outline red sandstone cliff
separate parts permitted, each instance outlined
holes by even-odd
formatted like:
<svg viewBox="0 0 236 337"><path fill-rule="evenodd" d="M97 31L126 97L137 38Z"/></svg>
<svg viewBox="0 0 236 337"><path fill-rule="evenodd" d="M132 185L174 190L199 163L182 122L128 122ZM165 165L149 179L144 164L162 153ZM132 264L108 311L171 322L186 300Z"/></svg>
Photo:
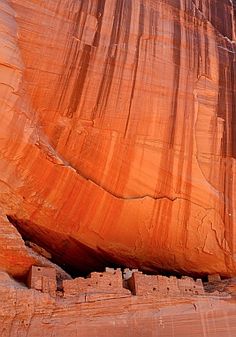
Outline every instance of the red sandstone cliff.
<svg viewBox="0 0 236 337"><path fill-rule="evenodd" d="M14 0L1 0L0 5L0 112L1 116L0 133L0 206L3 215L0 230L2 247L0 257L1 268L14 275L24 275L34 261L16 230L6 219L6 215L24 237L48 250L57 262L78 270L86 271L113 263L153 270L160 269L189 273L204 274L217 272L223 275L235 275L236 178L235 48L235 24L232 0L98 0L88 1L60 0L56 1Z"/></svg>

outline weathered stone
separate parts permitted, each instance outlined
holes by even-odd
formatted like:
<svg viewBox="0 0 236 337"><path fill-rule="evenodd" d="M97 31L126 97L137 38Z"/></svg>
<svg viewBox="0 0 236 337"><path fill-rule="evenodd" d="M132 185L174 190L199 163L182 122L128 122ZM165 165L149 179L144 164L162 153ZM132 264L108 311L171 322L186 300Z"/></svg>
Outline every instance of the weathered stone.
<svg viewBox="0 0 236 337"><path fill-rule="evenodd" d="M89 277L85 278L76 278L72 280L67 280L63 281L63 287L64 297L74 297L79 296L85 294L87 297L92 295L96 295L96 299L103 298L107 295L110 297L118 296L126 296L131 294L128 290L124 289L123 285L122 274L120 270L115 270L111 272L110 268L104 273L99 273L93 272Z"/></svg>
<svg viewBox="0 0 236 337"><path fill-rule="evenodd" d="M108 265L136 268L150 272L160 270L197 276L218 274L225 277L235 275L236 237L236 160L235 57L236 46L235 1L227 0L40 0L0 0L0 211L0 268L23 281L32 266L51 267L56 263L75 274L101 270ZM96 336L155 336L163 335L176 337L183 336L183 329L189 335L218 337L224 335L235 336L235 284L229 284L231 299L220 300L220 293L214 292L215 299L192 299L203 292L201 281L193 283L192 279L155 278L166 292L166 303L151 299L152 276L146 276L146 296L125 296L114 299L114 293L105 295L88 293L74 301L72 295L59 299L32 289L28 289L5 275L0 275L0 336L7 336ZM55 273L61 281L69 276L58 266ZM48 292L47 276L42 276L42 290ZM180 296L176 302L172 298L179 286ZM63 283L73 286L77 281L71 280ZM31 242L31 248L24 243Z"/></svg>
<svg viewBox="0 0 236 337"><path fill-rule="evenodd" d="M119 337L127 336L131 337L168 336L180 337L187 336L200 337L204 336L211 337L221 337L223 333L234 337L236 328L235 305L231 298L221 298L214 295L179 298L170 297L165 299L152 296L132 296L107 298L101 301L101 297L97 300L93 297L91 301L82 300L79 294L68 298L59 297L55 298L46 293L25 287L12 279L6 274L0 272L0 296L1 300L0 313L0 333L1 337L27 336L38 337L53 335L59 337L69 336L74 337L78 336L83 337L97 336L102 337L112 336Z"/></svg>
<svg viewBox="0 0 236 337"><path fill-rule="evenodd" d="M159 275L158 276L152 275L146 275L139 272L134 272L127 282L128 283L128 287L131 291L133 295L152 295L160 297L172 297L179 296L183 297L191 295L191 296L204 295L205 293L202 282L201 280L194 281L191 277L187 277L180 279L175 278L177 277L167 277Z"/></svg>
<svg viewBox="0 0 236 337"><path fill-rule="evenodd" d="M56 278L56 271L54 268L46 267L32 266L28 276L27 283L29 288L41 291L44 293L48 293L55 298L56 294L57 287Z"/></svg>

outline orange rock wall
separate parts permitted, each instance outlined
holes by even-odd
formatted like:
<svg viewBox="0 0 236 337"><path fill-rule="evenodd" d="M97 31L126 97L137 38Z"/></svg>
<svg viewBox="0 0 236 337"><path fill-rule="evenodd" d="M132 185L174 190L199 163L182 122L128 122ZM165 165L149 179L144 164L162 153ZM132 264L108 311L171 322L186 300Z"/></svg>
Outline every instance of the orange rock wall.
<svg viewBox="0 0 236 337"><path fill-rule="evenodd" d="M185 273L235 275L236 173L235 53L235 22L232 2L211 0L103 0L85 1L63 0L58 1L2 0L0 4L1 29L0 72L0 173L0 203L3 214L7 214L23 236L49 251L56 260L79 270L87 271L104 266L109 262L152 270L160 268ZM14 274L11 261L0 259L1 267ZM18 273L26 273L24 265Z"/></svg>

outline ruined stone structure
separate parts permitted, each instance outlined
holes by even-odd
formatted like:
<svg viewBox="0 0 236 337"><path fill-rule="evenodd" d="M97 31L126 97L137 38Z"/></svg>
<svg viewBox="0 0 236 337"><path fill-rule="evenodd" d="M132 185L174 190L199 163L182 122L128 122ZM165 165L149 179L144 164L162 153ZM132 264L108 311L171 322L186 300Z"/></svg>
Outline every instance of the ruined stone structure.
<svg viewBox="0 0 236 337"><path fill-rule="evenodd" d="M6 273L0 272L0 296L1 300L0 323L0 337L7 337L86 337L170 337L234 337L236 326L236 313L232 297L223 299L213 296L177 296L173 297L143 296L128 296L96 297L89 297L83 299L78 295L67 297L59 296L53 297L46 293L28 288L11 278ZM234 281L230 286L230 292L236 295L236 282Z"/></svg>
<svg viewBox="0 0 236 337"><path fill-rule="evenodd" d="M56 271L54 268L46 267L32 266L28 276L27 283L29 287L30 288L41 291L44 293L48 293L52 296L56 295L57 286L56 277Z"/></svg>
<svg viewBox="0 0 236 337"><path fill-rule="evenodd" d="M119 268L116 270L108 268L105 273L96 273L98 272L91 273L89 277L85 278L77 278L73 280L63 280L63 286L64 296L66 297L82 295L91 296L95 299L95 298L100 296L104 297L106 294L106 297L113 296L125 296L130 295L129 291L123 288L122 274Z"/></svg>
<svg viewBox="0 0 236 337"><path fill-rule="evenodd" d="M125 274L125 279L123 279L121 270L119 269L106 268L105 272L101 273L93 272L86 278L79 277L72 280L64 280L62 288L64 298L76 297L81 302L92 300L97 300L103 298L125 297L132 295L140 296L145 295L152 295L160 297L169 297L193 295L193 296L205 294L202 282L200 279L194 280L189 277L182 277L180 280L173 276L169 277L158 275L147 275L137 271L130 271L129 279L126 279L127 275L127 271ZM28 285L29 287L49 294L55 297L56 285L56 274L54 268L40 267L33 266L28 277Z"/></svg>
<svg viewBox="0 0 236 337"><path fill-rule="evenodd" d="M147 275L140 272L134 272L131 277L128 281L128 285L130 289L134 295L143 295L150 294L160 296L178 296L183 295L181 296L192 295L204 295L204 290L203 285L201 279L197 279L196 281L189 277L185 277L178 279L172 276L171 277Z"/></svg>
<svg viewBox="0 0 236 337"><path fill-rule="evenodd" d="M208 282L220 282L221 280L221 278L219 274L211 274L209 275L208 276Z"/></svg>

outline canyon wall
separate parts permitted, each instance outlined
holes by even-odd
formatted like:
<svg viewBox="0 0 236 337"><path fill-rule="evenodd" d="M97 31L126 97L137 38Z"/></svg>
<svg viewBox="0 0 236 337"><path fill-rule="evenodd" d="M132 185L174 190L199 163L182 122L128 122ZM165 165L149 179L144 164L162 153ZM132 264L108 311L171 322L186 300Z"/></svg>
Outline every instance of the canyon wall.
<svg viewBox="0 0 236 337"><path fill-rule="evenodd" d="M164 270L186 274L202 275L216 273L226 276L235 275L236 184L235 40L235 24L233 2L229 0L83 0L40 0L1 0L0 5L0 119L0 206L2 214L1 228L3 247L0 254L0 267L14 276L24 276L35 261L25 248L22 237L41 246L52 255L54 261L76 272L86 272L112 264L129 266L151 271Z"/></svg>

